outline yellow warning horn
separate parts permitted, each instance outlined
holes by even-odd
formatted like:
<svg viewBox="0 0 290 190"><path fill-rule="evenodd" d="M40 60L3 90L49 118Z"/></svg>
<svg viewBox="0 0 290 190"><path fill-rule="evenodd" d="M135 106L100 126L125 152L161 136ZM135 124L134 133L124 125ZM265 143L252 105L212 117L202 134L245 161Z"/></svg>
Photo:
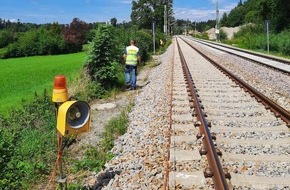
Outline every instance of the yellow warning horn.
<svg viewBox="0 0 290 190"><path fill-rule="evenodd" d="M59 107L57 117L57 128L58 130L63 136L68 137L81 133L86 132L89 130L90 118L90 107L86 102L82 101L68 101L66 102L65 102Z"/></svg>

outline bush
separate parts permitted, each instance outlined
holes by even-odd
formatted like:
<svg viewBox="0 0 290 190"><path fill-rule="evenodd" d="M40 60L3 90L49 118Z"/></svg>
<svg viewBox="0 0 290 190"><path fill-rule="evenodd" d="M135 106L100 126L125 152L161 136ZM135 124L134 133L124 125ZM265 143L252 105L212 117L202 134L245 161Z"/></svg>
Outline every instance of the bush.
<svg viewBox="0 0 290 190"><path fill-rule="evenodd" d="M209 40L209 38L208 33L204 32L202 33L197 35L197 37L205 40Z"/></svg>
<svg viewBox="0 0 290 190"><path fill-rule="evenodd" d="M150 59L150 55L153 51L153 40L152 31L150 30L143 29L139 29L135 26L134 26L130 28L121 27L116 29L115 34L116 35L119 42L119 52L120 58L125 48L130 45L130 41L131 39L135 39L137 43L136 46L140 49L142 62L146 62ZM160 40L162 40L166 45L167 41L171 41L169 37L160 32L156 32L155 47L157 52L159 48L164 48L164 44L162 47L160 44ZM121 59L120 62L122 61Z"/></svg>
<svg viewBox="0 0 290 190"><path fill-rule="evenodd" d="M153 39L150 31L146 30L139 30L139 32L138 30L134 39L137 41L137 45L140 50L142 59L143 61L147 61L151 55L148 53L153 51Z"/></svg>
<svg viewBox="0 0 290 190"><path fill-rule="evenodd" d="M1 57L4 58L21 57L25 56L44 55L52 55L64 53L68 51L67 48L67 44L65 44L63 36L59 34L52 34L48 31L44 29L32 29L19 37L18 41L9 44L4 52L1 53Z"/></svg>
<svg viewBox="0 0 290 190"><path fill-rule="evenodd" d="M227 38L227 35L225 31L221 29L220 32L219 37L221 41L226 40L227 40L228 36Z"/></svg>
<svg viewBox="0 0 290 190"><path fill-rule="evenodd" d="M92 42L92 48L88 55L87 59L85 62L85 69L87 69L90 76L92 80L100 84L102 87L107 88L116 83L117 79L117 64L115 61L115 56L117 49L114 37L112 30L113 30L111 26L101 25L98 29L95 37Z"/></svg>
<svg viewBox="0 0 290 190"><path fill-rule="evenodd" d="M55 159L55 155L51 153L56 150L56 145L55 112L54 106L51 101L51 97L47 96L46 90L42 96L35 94L35 99L31 102L23 102L23 108L13 110L8 118L0 117L1 126L0 135L0 166L2 170L0 174L0 189L29 189L34 182L39 180L50 173L51 164Z"/></svg>
<svg viewBox="0 0 290 190"><path fill-rule="evenodd" d="M289 35L290 37L290 31L283 31L283 32L277 35L277 38L273 38L270 43L273 44L277 43L278 50L276 51L279 53L283 55L285 55L290 56L290 40Z"/></svg>
<svg viewBox="0 0 290 190"><path fill-rule="evenodd" d="M234 35L234 39L230 41L232 42L230 43L238 44L238 46L244 48L259 51L267 51L267 35L263 29L258 24L257 26L253 25L250 25L243 27L239 32ZM278 34L272 33L270 31L270 51L281 55L289 56L290 54L290 38L289 40L290 31L284 31Z"/></svg>

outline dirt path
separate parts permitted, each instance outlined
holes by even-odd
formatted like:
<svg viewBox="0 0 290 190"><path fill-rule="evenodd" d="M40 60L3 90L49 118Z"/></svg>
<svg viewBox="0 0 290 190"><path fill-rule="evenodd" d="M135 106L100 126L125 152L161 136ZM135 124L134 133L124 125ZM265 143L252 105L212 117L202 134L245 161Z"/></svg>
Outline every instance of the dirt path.
<svg viewBox="0 0 290 190"><path fill-rule="evenodd" d="M74 158L81 159L88 147L98 147L98 142L102 139L101 135L104 130L104 126L113 118L118 117L121 111L125 108L137 97L143 86L147 85L151 81L148 81L148 77L152 68L152 63L151 66L144 66L140 72L137 77L137 90L133 91L124 91L108 99L102 100L98 100L94 101L91 105L91 118L90 131L86 133L80 134L77 139L77 143L74 144L69 150L69 155L74 155ZM80 181L78 180L83 179L83 183L87 186L93 186L95 182L96 178L96 173L94 172L87 171L79 175L78 173L74 176L68 176L68 182L70 183ZM157 62L158 57L157 56L153 58L153 65L158 65L158 60Z"/></svg>

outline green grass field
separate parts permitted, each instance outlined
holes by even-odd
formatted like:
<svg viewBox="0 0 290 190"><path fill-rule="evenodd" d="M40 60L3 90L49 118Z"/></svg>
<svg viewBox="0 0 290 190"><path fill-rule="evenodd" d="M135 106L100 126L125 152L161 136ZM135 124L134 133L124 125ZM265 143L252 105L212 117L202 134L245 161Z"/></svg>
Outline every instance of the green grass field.
<svg viewBox="0 0 290 190"><path fill-rule="evenodd" d="M20 107L22 100L31 100L34 96L35 91L40 94L44 92L44 88L49 92L47 93L52 93L54 77L60 74L65 75L67 79L67 84L71 81L76 77L83 65L84 61L86 57L86 53L82 52L81 53L71 54L66 55L48 56L40 56L21 58L17 58L2 60L0 60L0 115L7 115L10 109L14 107Z"/></svg>

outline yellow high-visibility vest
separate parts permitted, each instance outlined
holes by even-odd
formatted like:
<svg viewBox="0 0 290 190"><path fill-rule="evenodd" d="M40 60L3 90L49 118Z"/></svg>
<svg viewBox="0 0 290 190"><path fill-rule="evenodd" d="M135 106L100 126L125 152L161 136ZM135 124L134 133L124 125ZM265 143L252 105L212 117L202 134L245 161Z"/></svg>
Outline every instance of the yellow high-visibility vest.
<svg viewBox="0 0 290 190"><path fill-rule="evenodd" d="M128 46L126 49L126 65L137 65L138 61L139 48L138 48L135 46Z"/></svg>

